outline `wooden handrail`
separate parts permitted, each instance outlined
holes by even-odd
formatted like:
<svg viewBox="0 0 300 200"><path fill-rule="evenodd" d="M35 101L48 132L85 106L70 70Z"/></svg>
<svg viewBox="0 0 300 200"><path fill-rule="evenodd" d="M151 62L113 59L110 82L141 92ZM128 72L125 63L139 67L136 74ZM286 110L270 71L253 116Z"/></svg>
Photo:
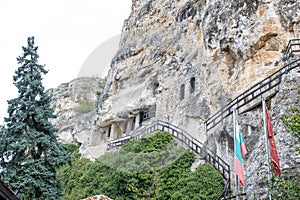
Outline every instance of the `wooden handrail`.
<svg viewBox="0 0 300 200"><path fill-rule="evenodd" d="M260 103L260 98L263 94L270 93L267 97L272 95L276 93L281 82L283 75L298 67L300 69L300 58L295 60L288 63L282 68L278 70L266 78L252 86L252 87L244 92L238 96L224 107L206 120L205 124L207 132L211 130L217 125L222 122L226 118L232 114L234 108L240 113L246 110L245 106L251 103L256 100L259 101L255 105Z"/></svg>
<svg viewBox="0 0 300 200"><path fill-rule="evenodd" d="M300 39L293 39L289 40L289 42L283 55L284 60L288 60L293 57L296 55L294 54L299 54L300 52ZM297 49L293 48L296 46L297 47L298 45L298 48Z"/></svg>
<svg viewBox="0 0 300 200"><path fill-rule="evenodd" d="M108 150L120 147L132 139L139 139L145 135L153 133L157 131L165 131L171 133L173 136L186 145L195 153L201 156L208 163L214 166L221 174L226 181L224 189L218 200L225 197L230 189L230 166L222 159L210 150L199 141L180 128L167 122L159 120L140 129L135 130L132 135L118 139L109 141L107 146ZM300 67L300 58L295 59L286 63L285 66L275 72L266 78L252 86L252 87L245 91L230 102L224 107L205 121L206 132L208 132L225 119L232 114L234 108L240 113L247 110L246 106L253 102L253 106L258 105L260 101L260 97L263 95L267 95L265 98L275 94L278 90L278 86L281 84L282 76L288 73L292 70ZM295 53L300 53L300 39L291 39L289 42L283 56L285 61L286 61L294 57ZM298 49L294 49L293 46L298 46Z"/></svg>

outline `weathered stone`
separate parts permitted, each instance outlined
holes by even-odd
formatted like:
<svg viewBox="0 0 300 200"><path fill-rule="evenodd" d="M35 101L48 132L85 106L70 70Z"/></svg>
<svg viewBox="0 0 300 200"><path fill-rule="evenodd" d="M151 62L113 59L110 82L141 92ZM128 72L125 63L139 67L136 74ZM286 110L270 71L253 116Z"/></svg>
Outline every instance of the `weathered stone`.
<svg viewBox="0 0 300 200"><path fill-rule="evenodd" d="M295 32L286 31L286 22L281 21L282 13L288 12L285 8L290 7L299 8L299 2L267 1L237 1L233 2L223 1L183 1L162 0L158 1L142 1L138 3L133 0L132 13L124 24L119 50L112 62L111 69L108 75L108 83L106 92L104 96L108 98L105 102L101 101L101 107L98 111L100 115L98 121L100 126L116 117L127 118L120 113L130 113L144 106L157 105L157 119L169 120L176 125L184 124L187 130L193 134L202 134L202 138L205 139L203 130L193 128L196 123L200 127L208 116L222 107L241 92L277 69L273 64L277 60L281 59L281 51ZM190 93L189 80L195 77L195 93ZM184 84L184 98L180 101L180 87Z"/></svg>
<svg viewBox="0 0 300 200"><path fill-rule="evenodd" d="M55 109L65 109L65 113L59 116L62 124L66 124L75 119L74 123L62 127L60 134L69 141L82 142L83 156L93 159L105 151L104 142L108 139L113 139L130 134L137 128L154 120L164 120L182 128L218 155L226 162L230 164L232 171L232 180L234 180L234 168L233 121L231 116L224 119L223 123L209 132L205 131L204 122L212 115L225 106L238 95L284 66L281 50L285 48L290 38L299 37L300 23L299 11L300 2L295 0L240 0L236 1L214 0L185 0L181 1L171 0L133 0L132 11L129 17L124 24L119 50L112 61L105 86L95 115L87 115L78 120L72 109L74 102L69 102L70 92L62 93L63 106L56 105ZM245 178L245 191L248 199L258 198L262 199L267 197L267 167L262 112L259 104L247 111L238 115L238 121L249 153L244 160ZM287 131L279 117L292 113L289 109L299 95L299 73L295 72L285 76L276 96L269 97L267 104L270 109L282 170L288 173L291 168L295 169L299 173L299 156L294 152L299 145L292 134ZM69 131L74 129L81 130L75 135ZM95 147L96 144L101 144L99 148Z"/></svg>
<svg viewBox="0 0 300 200"><path fill-rule="evenodd" d="M81 145L80 150L83 156L89 158L94 159L105 152L105 145L103 142L103 138L101 138L101 133L99 128L95 126L96 114L94 111L95 107L91 108L90 112L86 113L77 113L76 108L85 102L92 102L96 104L99 100L99 95L96 94L103 91L101 87L100 87L103 81L99 78L79 78L67 83L62 84L57 88L48 90L48 92L52 97L51 107L54 109L54 114L58 117L51 121L53 125L59 129L57 133L59 141L63 143L71 143ZM95 151L92 150L94 146L98 146L99 150ZM103 147L101 147L101 143Z"/></svg>
<svg viewBox="0 0 300 200"><path fill-rule="evenodd" d="M113 60L107 77L108 82L105 101L101 101L101 106L98 110L97 124L104 130L110 130L113 138L126 134L130 134L132 130L129 126L136 128L143 123L143 116L148 113L147 109L155 105L156 109L154 120L163 120L183 128L190 134L198 139L223 158L227 163L233 163L233 151L232 120L229 116L221 126L216 128L214 132L206 133L204 127L205 120L245 90L283 66L281 50L285 48L289 39L296 37L299 32L299 2L278 0L255 1L245 0L234 1L214 0L204 1L186 0L182 1L166 0L134 1L130 17L125 21L120 44L120 49ZM263 127L262 112L261 108L254 108L249 112L241 114L238 119L249 151L245 161L247 192L250 200L255 193L261 197L266 194L265 179L264 175L258 176L257 172L264 174L266 160L264 150ZM293 137L282 138L276 135L276 139L286 147L294 147ZM279 105L277 111L270 110L273 113L286 113L286 105ZM299 159L295 157L292 163L284 162L283 166L287 165L291 166ZM279 118L274 118L274 128L280 122ZM294 151L285 149L284 154ZM272 99L271 108L275 107Z"/></svg>

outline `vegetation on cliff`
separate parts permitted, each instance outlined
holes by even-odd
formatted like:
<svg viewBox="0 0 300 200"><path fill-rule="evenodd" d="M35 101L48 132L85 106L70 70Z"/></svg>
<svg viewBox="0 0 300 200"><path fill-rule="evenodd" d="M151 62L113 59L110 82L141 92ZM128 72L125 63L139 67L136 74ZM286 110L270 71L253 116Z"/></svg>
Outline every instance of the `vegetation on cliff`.
<svg viewBox="0 0 300 200"><path fill-rule="evenodd" d="M87 100L86 100L82 102L79 106L74 108L75 111L79 114L85 114L90 112L94 110L95 106L95 103Z"/></svg>
<svg viewBox="0 0 300 200"><path fill-rule="evenodd" d="M271 193L274 198L287 200L300 199L300 176L298 172L293 170L293 171L289 170L288 172L284 171L283 172L283 176L279 177L278 177L274 175L271 180L270 183L269 188ZM300 137L300 110L299 108L300 98L299 98L295 105L291 108L292 113L291 115L283 116L281 119L288 128L289 131L293 133L298 141L299 143ZM296 149L294 150L299 152L300 154L300 149Z"/></svg>
<svg viewBox="0 0 300 200"><path fill-rule="evenodd" d="M297 107L295 106L291 108L292 114L292 115L282 117L282 119L286 126L288 127L289 131L293 132L298 139L300 139L300 109ZM300 97L297 102L300 106ZM300 154L300 151L299 152Z"/></svg>
<svg viewBox="0 0 300 200"><path fill-rule="evenodd" d="M120 151L107 154L101 157L95 162L78 158L74 159L72 167L66 165L59 170L58 174L63 184L65 200L72 199L76 199L99 194L105 194L116 200L121 199L179 199L216 199L221 193L224 187L224 182L221 175L212 166L205 164L199 166L194 173L190 168L195 158L191 152L182 148L176 146L175 142L170 134L166 133L157 133L157 134L138 140L131 141L122 147Z"/></svg>

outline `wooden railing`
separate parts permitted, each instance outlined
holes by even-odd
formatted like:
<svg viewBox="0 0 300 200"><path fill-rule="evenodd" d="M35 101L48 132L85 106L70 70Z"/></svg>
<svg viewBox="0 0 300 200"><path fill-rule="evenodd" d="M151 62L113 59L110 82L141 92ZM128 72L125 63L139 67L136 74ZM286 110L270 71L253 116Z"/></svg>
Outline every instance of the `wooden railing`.
<svg viewBox="0 0 300 200"><path fill-rule="evenodd" d="M225 197L230 189L230 167L225 161L210 150L205 146L204 147L203 143L196 139L180 128L167 122L161 121L159 120L140 129L137 129L131 136L127 136L119 139L109 141L107 146L108 150L114 149L120 147L132 139L139 139L146 135L159 131L168 132L173 135L176 139L186 146L196 154L200 156L201 159L205 160L205 162L210 164L221 173L222 177L226 180L226 183L223 191L219 199Z"/></svg>
<svg viewBox="0 0 300 200"><path fill-rule="evenodd" d="M286 50L284 51L283 60L285 61L289 60L289 59L294 57L300 55L300 39L291 39L288 44Z"/></svg>
<svg viewBox="0 0 300 200"><path fill-rule="evenodd" d="M108 141L107 146L107 150L116 149L120 147L128 142L132 139L134 138L130 135L131 136L127 136L117 139Z"/></svg>
<svg viewBox="0 0 300 200"><path fill-rule="evenodd" d="M240 113L247 111L260 104L262 95L266 98L272 96L278 91L278 87L281 83L283 74L286 74L295 69L300 70L300 58L296 56L300 55L300 39L292 39L289 43L283 57L283 61L286 63L283 68L279 69L271 75L254 85L249 89L244 92L229 103L219 111L205 121L206 132L209 132L226 118L231 115L235 108L239 114ZM171 133L176 138L192 150L196 154L200 156L206 162L214 166L221 174L226 181L224 190L218 199L225 198L230 188L230 166L222 159L210 150L199 141L180 128L164 121L157 121L151 124L136 130L131 136L127 136L119 139L109 141L107 146L108 150L114 149L120 147L132 139L139 139L145 135L153 133L157 131L163 131Z"/></svg>
<svg viewBox="0 0 300 200"><path fill-rule="evenodd" d="M300 59L298 58L288 63L282 68L278 70L274 73L268 77L253 86L238 96L224 107L208 119L207 119L205 123L207 133L226 118L231 115L234 108L240 113L244 112L258 105L261 101L260 97L263 95L266 98L275 94L278 90L278 86L280 85L283 75L286 74L292 70L298 68L300 69Z"/></svg>

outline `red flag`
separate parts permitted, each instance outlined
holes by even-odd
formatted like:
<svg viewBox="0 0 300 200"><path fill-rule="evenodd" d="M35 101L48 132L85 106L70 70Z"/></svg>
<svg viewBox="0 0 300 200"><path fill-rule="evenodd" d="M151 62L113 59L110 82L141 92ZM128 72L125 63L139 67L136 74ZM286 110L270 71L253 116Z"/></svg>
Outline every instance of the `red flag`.
<svg viewBox="0 0 300 200"><path fill-rule="evenodd" d="M278 177L279 175L280 177L280 165L278 157L278 153L276 147L274 136L272 125L269 112L267 106L266 108L266 120L268 133L269 143L270 150L271 162L271 166L273 170L274 170Z"/></svg>

